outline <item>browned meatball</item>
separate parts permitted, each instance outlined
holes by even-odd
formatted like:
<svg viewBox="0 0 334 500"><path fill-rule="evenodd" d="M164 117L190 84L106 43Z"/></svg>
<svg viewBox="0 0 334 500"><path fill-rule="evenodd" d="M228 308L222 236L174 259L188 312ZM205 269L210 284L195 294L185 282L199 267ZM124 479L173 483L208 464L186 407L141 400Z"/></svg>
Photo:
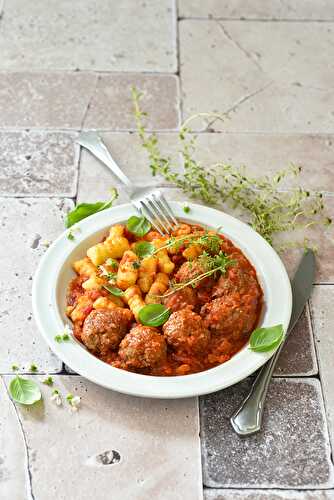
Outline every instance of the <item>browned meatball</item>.
<svg viewBox="0 0 334 500"><path fill-rule="evenodd" d="M252 330L257 318L258 302L257 298L251 295L240 296L237 292L230 295L215 299L211 302L203 306L201 310L201 315L207 328L214 334L226 336L232 336L236 341L244 334L248 333Z"/></svg>
<svg viewBox="0 0 334 500"><path fill-rule="evenodd" d="M156 329L152 327L140 325L135 325L121 342L119 350L119 356L127 368L138 369L152 367L162 363L166 360L167 348L164 337L158 333Z"/></svg>
<svg viewBox="0 0 334 500"><path fill-rule="evenodd" d="M220 277L217 284L213 289L212 297L216 298L232 294L236 292L242 295L251 293L258 297L261 293L256 277L255 273L253 274L248 268L247 270L237 267L230 267L225 274Z"/></svg>
<svg viewBox="0 0 334 500"><path fill-rule="evenodd" d="M179 269L175 275L175 280L178 282L187 282L198 276L204 272L204 268L202 267L198 261L193 261L189 262L184 262ZM201 282L193 286L198 286L203 284L203 279Z"/></svg>
<svg viewBox="0 0 334 500"><path fill-rule="evenodd" d="M194 307L196 304L196 293L194 289L190 287L186 287L169 296L164 299L164 304L174 312L182 309L186 307L186 306L190 306ZM170 291L168 290L167 294Z"/></svg>
<svg viewBox="0 0 334 500"><path fill-rule="evenodd" d="M163 331L167 341L167 343L177 350L184 352L195 354L195 353L199 354L205 352L208 346L210 339L210 334L201 317L189 308L186 308L173 313L163 327Z"/></svg>
<svg viewBox="0 0 334 500"><path fill-rule="evenodd" d="M82 342L87 346L87 348L95 353L106 354L110 349L114 349L117 347L127 331L133 316L129 309L116 307L110 310L104 309L92 310L85 320L83 327L81 338Z"/></svg>

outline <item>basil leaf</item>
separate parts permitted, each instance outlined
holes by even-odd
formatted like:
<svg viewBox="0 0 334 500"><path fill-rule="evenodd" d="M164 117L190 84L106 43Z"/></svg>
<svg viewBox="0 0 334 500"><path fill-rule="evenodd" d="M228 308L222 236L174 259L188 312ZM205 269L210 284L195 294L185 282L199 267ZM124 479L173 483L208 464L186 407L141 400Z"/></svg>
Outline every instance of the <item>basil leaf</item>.
<svg viewBox="0 0 334 500"><path fill-rule="evenodd" d="M106 202L86 203L82 203L76 206L74 210L70 211L67 215L65 221L65 226L68 228L91 215L106 209L110 208L115 200L119 196L117 191L114 187L111 191L111 199Z"/></svg>
<svg viewBox="0 0 334 500"><path fill-rule="evenodd" d="M156 327L160 326L166 322L171 314L171 310L165 306L161 304L150 304L141 308L138 315L139 320L143 325Z"/></svg>
<svg viewBox="0 0 334 500"><path fill-rule="evenodd" d="M40 390L38 386L34 381L17 376L10 382L9 388L9 392L12 399L17 402L26 405L31 405L40 400L42 396Z"/></svg>
<svg viewBox="0 0 334 500"><path fill-rule="evenodd" d="M253 331L250 338L250 347L252 351L259 352L265 352L273 350L281 344L284 335L283 326L281 324L270 327L260 328Z"/></svg>
<svg viewBox="0 0 334 500"><path fill-rule="evenodd" d="M143 217L133 216L128 219L127 223L127 227L128 231L135 235L139 237L143 237L144 235L148 233L151 228L151 225L148 220Z"/></svg>
<svg viewBox="0 0 334 500"><path fill-rule="evenodd" d="M152 243L144 241L143 242L139 242L135 245L134 250L134 251L139 258L143 258L151 256L155 251L155 247Z"/></svg>
<svg viewBox="0 0 334 500"><path fill-rule="evenodd" d="M119 297L123 295L124 293L120 288L116 287L111 287L107 285L103 285L103 287L107 290L113 295Z"/></svg>

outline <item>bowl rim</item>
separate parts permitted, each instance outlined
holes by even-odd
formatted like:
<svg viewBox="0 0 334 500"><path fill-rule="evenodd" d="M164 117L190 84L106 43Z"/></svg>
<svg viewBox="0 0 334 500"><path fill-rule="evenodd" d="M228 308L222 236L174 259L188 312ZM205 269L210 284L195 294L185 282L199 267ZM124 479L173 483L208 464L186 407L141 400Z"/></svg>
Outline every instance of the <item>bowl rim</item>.
<svg viewBox="0 0 334 500"><path fill-rule="evenodd" d="M275 352L257 353L252 351L246 346L228 361L216 367L197 373L183 376L161 377L138 374L115 368L95 357L84 348L80 342L60 343L55 342L54 337L66 326L60 315L56 295L60 271L68 262L73 251L84 243L86 239L114 224L122 222L136 212L130 203L116 206L93 215L76 224L75 241L67 238L68 230L64 231L47 250L43 256L34 275L32 289L32 302L34 316L39 330L52 351L67 365L76 372L94 383L119 392L136 396L156 398L182 398L208 394L235 384L253 373L265 363ZM261 325L272 326L270 322L279 317L285 333L288 329L292 306L292 295L290 281L286 270L281 260L273 248L257 233L248 225L232 216L213 208L188 202L190 213L184 214L182 202L169 201L176 216L190 222L223 228L222 233L231 239L233 243L243 251L256 269L267 301L267 309Z"/></svg>

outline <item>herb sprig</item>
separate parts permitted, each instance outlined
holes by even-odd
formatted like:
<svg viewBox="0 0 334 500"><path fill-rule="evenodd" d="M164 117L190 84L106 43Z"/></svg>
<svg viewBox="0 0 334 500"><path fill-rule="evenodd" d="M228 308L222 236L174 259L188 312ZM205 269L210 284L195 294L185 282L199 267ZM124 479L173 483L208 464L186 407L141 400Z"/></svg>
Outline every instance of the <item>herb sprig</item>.
<svg viewBox="0 0 334 500"><path fill-rule="evenodd" d="M143 146L147 151L153 176L160 175L166 180L194 198L200 199L206 203L214 205L218 203L227 204L234 208L241 208L248 219L248 223L272 245L276 242L276 237L282 233L305 229L316 224L329 225L332 220L324 215L324 205L321 193L308 191L300 187L284 191L281 190L282 181L291 177L298 177L301 171L301 167L292 165L272 176L252 177L247 173L245 168L237 168L223 162L219 162L206 168L195 158L195 138L188 125L193 117L187 119L181 128L178 136L180 144L180 149L183 165L183 172L179 174L179 167L172 164L171 158L163 156L160 151L156 134L152 133L148 134L145 129L144 120L147 115L141 110L140 105L141 94L133 87L132 94L137 130ZM287 243L287 246L305 246L305 242ZM285 249L285 246L277 249Z"/></svg>
<svg viewBox="0 0 334 500"><path fill-rule="evenodd" d="M225 274L229 266L233 266L236 262L232 259L221 250L217 255L212 256L205 251L195 260L199 263L200 267L203 271L190 280L178 283L173 282L171 285L172 290L159 297L167 297L184 288L188 286L196 287L194 286L204 279L210 276L219 274Z"/></svg>

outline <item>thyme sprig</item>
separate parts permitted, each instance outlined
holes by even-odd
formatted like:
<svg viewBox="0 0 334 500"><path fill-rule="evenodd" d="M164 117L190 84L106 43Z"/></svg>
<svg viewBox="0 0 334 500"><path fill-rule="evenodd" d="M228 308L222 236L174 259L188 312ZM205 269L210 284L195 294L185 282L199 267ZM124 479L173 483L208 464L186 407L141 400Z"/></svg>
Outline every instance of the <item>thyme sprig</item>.
<svg viewBox="0 0 334 500"><path fill-rule="evenodd" d="M292 164L285 169L278 171L274 176L251 177L244 168L237 168L221 161L206 168L195 159L195 137L189 127L190 121L198 115L188 119L181 127L178 137L180 145L180 151L183 164L183 172L179 174L177 166L173 165L171 158L160 153L157 137L155 133L146 133L144 122L146 115L140 108L141 95L136 89L132 89L132 94L137 130L143 146L147 151L153 176L160 175L166 180L194 198L200 199L206 203L213 205L220 203L226 204L234 208L241 208L247 218L247 222L271 244L275 243L276 236L282 233L305 229L316 224L329 225L332 220L324 215L324 205L321 193L309 191L299 187L283 191L281 187L283 181L292 177L298 177L302 168ZM306 241L293 243L294 246L304 246Z"/></svg>
<svg viewBox="0 0 334 500"><path fill-rule="evenodd" d="M168 292L161 296L155 296L161 298L165 298L186 287L189 286L195 287L195 285L204 279L210 276L220 274L224 275L226 272L228 267L235 264L235 260L231 259L227 254L221 251L216 255L213 256L208 253L204 251L196 260L200 265L204 272L199 274L190 280L178 283L176 282L171 283L172 290Z"/></svg>
<svg viewBox="0 0 334 500"><path fill-rule="evenodd" d="M218 234L213 234L198 232L200 233L196 233L179 237L170 237L165 244L158 248L153 252L153 255L157 253L163 249L167 249L172 247L173 249L177 250L183 245L188 246L194 244L198 244L211 253L218 253L220 248L221 240Z"/></svg>

